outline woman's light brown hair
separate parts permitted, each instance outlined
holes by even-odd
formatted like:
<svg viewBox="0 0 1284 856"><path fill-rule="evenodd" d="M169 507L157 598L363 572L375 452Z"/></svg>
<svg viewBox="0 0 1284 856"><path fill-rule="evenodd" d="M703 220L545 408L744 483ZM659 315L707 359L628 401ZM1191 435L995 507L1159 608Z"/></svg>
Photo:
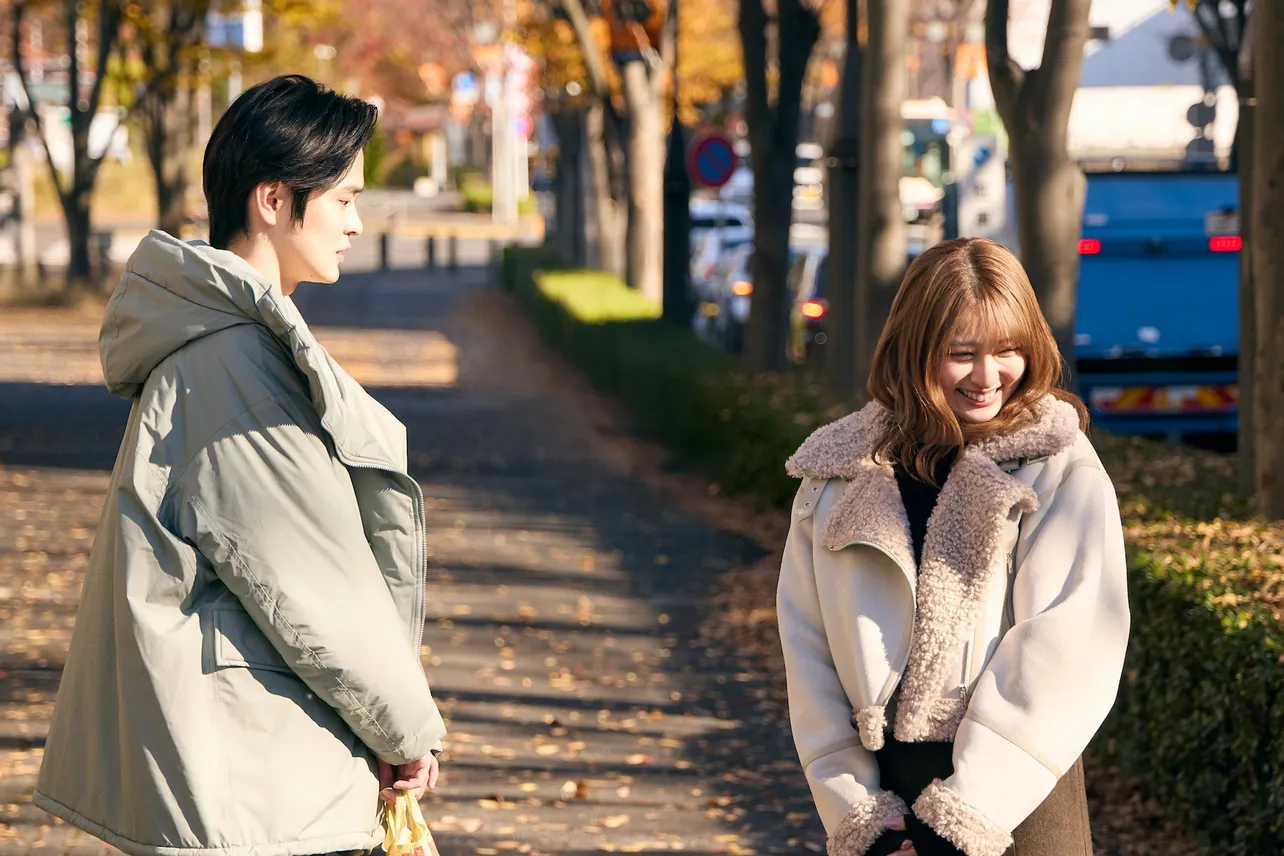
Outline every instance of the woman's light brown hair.
<svg viewBox="0 0 1284 856"><path fill-rule="evenodd" d="M965 444L1014 430L1034 422L1033 405L1050 393L1076 407L1083 429L1088 425L1088 412L1079 398L1062 388L1063 361L1025 271L1012 253L994 241L972 237L938 243L917 257L906 273L876 348L868 384L868 395L888 408L892 416L888 431L874 451L875 460L897 462L929 482L939 462L953 451L961 451ZM1018 348L1028 363L1022 381L994 419L984 423L964 423L952 412L938 378L951 339L962 331L980 331L997 343Z"/></svg>

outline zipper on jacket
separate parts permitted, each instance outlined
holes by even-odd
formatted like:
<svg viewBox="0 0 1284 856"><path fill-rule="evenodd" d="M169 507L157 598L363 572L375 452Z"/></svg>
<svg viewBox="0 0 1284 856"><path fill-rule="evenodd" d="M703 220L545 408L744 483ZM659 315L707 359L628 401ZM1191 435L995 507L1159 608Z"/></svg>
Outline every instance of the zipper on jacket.
<svg viewBox="0 0 1284 856"><path fill-rule="evenodd" d="M1005 582L1005 591L1004 614L1007 625L1005 630L1011 630L1015 623L1015 618L1013 600L1014 590L1015 558L1016 544L1007 554L1007 570Z"/></svg>
<svg viewBox="0 0 1284 856"><path fill-rule="evenodd" d="M962 703L966 706L969 694L970 682L972 678L972 674L974 643L974 638L968 638L965 649L962 682L959 688L959 696Z"/></svg>

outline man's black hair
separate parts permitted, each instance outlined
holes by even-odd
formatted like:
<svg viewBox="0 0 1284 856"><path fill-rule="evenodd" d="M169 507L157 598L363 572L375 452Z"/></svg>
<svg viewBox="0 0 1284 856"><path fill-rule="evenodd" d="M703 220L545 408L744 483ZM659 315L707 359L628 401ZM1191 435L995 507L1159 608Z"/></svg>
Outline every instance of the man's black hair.
<svg viewBox="0 0 1284 856"><path fill-rule="evenodd" d="M254 189L262 183L279 181L291 189L291 219L296 226L302 224L310 196L336 186L374 134L378 111L373 105L356 98L339 94L302 75L283 75L250 88L233 102L215 126L204 155L203 184L209 212L210 245L223 249L248 230L247 204Z"/></svg>

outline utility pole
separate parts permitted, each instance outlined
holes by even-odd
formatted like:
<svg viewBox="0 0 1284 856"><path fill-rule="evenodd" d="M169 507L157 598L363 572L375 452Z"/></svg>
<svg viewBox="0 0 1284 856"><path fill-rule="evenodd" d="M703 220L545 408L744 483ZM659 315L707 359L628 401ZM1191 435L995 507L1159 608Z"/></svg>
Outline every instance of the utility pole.
<svg viewBox="0 0 1284 856"><path fill-rule="evenodd" d="M854 403L863 398L863 378L856 377L858 308L856 298L859 191L860 100L863 51L858 41L858 0L847 0L847 40L841 88L837 131L827 161L829 173L829 251L824 289L829 298L828 339L825 366L831 393L836 399Z"/></svg>
<svg viewBox="0 0 1284 856"><path fill-rule="evenodd" d="M670 14L672 18L673 35L672 121L668 138L664 178L663 320L678 325L690 324L693 309L688 284L690 261L690 207L691 181L687 169L684 130L680 120L679 103L679 0L671 0Z"/></svg>

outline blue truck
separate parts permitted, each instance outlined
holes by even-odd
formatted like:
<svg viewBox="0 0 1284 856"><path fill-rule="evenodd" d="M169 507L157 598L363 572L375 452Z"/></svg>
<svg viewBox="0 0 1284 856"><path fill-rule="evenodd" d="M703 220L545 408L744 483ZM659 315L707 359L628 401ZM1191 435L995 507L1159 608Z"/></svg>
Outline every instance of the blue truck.
<svg viewBox="0 0 1284 856"><path fill-rule="evenodd" d="M1098 426L1121 433L1170 436L1235 434L1237 420L1238 286L1241 243L1238 212L1238 178L1233 172L1189 171L1089 173L1080 252L1075 378Z"/></svg>

